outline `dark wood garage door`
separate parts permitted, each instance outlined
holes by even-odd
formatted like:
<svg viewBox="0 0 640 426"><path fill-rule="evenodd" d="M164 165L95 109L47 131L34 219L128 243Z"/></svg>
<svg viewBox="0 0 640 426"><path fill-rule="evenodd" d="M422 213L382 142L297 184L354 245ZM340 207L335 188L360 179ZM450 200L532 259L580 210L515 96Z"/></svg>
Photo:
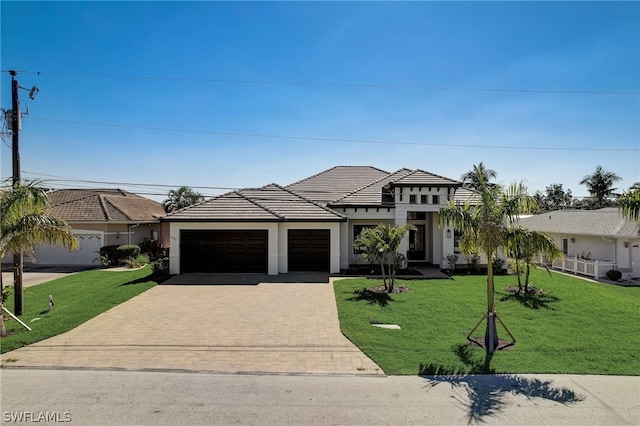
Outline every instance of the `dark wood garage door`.
<svg viewBox="0 0 640 426"><path fill-rule="evenodd" d="M268 230L182 230L180 248L180 269L182 273L195 272L209 272L228 273L232 272L267 273L268 251Z"/></svg>
<svg viewBox="0 0 640 426"><path fill-rule="evenodd" d="M289 271L305 271L330 272L330 230L288 230L288 253Z"/></svg>

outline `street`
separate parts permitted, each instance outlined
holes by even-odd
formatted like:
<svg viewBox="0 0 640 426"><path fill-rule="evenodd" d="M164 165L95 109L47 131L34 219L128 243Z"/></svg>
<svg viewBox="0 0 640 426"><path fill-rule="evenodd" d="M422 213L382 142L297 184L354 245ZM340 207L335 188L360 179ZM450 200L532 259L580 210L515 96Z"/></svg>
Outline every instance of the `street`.
<svg viewBox="0 0 640 426"><path fill-rule="evenodd" d="M0 370L2 413L2 423L28 424L50 422L67 422L80 425L147 425L170 424L196 425L227 424L268 425L272 424L299 425L392 425L510 424L558 424L623 425L640 423L640 377L527 375L471 376L401 376L275 375L215 374L187 372L17 369Z"/></svg>

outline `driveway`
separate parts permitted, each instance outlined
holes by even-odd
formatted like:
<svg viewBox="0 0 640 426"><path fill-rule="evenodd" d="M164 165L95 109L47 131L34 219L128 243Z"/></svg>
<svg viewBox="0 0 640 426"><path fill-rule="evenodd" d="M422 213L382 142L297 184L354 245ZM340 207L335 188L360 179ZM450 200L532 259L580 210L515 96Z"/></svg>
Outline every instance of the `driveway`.
<svg viewBox="0 0 640 426"><path fill-rule="evenodd" d="M23 287L28 287L46 282L82 271L97 268L94 266L45 266L26 264L23 267ZM13 272L12 265L8 264L2 264L2 280L5 285L13 285Z"/></svg>
<svg viewBox="0 0 640 426"><path fill-rule="evenodd" d="M7 367L86 368L140 370L174 370L236 373L349 374L382 375L382 371L340 332L332 283L261 283L253 285L191 285L181 277L181 284L171 285L171 281L156 287L104 313L69 332L2 355L2 364Z"/></svg>

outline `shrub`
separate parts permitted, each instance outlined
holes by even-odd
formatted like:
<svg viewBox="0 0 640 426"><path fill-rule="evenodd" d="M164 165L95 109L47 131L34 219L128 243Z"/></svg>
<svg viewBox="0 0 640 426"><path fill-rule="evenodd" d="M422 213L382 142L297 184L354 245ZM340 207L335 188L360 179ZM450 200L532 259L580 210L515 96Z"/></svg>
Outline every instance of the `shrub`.
<svg viewBox="0 0 640 426"><path fill-rule="evenodd" d="M606 271L606 278L612 281L617 281L621 279L622 275L622 274L620 271L611 269L613 270Z"/></svg>
<svg viewBox="0 0 640 426"><path fill-rule="evenodd" d="M141 254L134 258L125 259L124 262L129 268L133 269L140 268L149 263L149 256L144 254Z"/></svg>
<svg viewBox="0 0 640 426"><path fill-rule="evenodd" d="M140 254L140 248L135 245L122 245L120 246L113 245L109 246L102 246L99 251L99 256L96 260L100 262L102 267L111 267L120 266L126 263L126 261L137 258Z"/></svg>
<svg viewBox="0 0 640 426"><path fill-rule="evenodd" d="M136 245L122 245L117 248L118 255L122 262L123 262L129 259L135 259L140 255L141 251L140 247Z"/></svg>
<svg viewBox="0 0 640 426"><path fill-rule="evenodd" d="M157 260L152 263L153 275L156 277L164 277L169 275L169 259L170 258L166 257Z"/></svg>
<svg viewBox="0 0 640 426"><path fill-rule="evenodd" d="M160 241L149 237L145 237L144 239L140 241L139 246L142 253L148 255L152 261L162 258L165 251L165 249Z"/></svg>
<svg viewBox="0 0 640 426"><path fill-rule="evenodd" d="M466 255L466 260L469 272L474 274L479 272L480 268L479 267L480 257L476 254L471 254L467 256Z"/></svg>

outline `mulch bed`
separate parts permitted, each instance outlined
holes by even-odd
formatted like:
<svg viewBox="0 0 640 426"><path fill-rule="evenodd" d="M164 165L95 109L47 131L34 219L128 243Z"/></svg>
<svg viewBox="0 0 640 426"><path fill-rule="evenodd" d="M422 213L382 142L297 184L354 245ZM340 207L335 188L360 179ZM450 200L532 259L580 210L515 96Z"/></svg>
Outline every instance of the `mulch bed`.
<svg viewBox="0 0 640 426"><path fill-rule="evenodd" d="M405 286L401 286L395 285L393 291L387 294L398 294L405 293L411 290L411 289ZM369 291L379 294L384 294L388 292L386 290L383 284L382 286L378 286L370 288Z"/></svg>
<svg viewBox="0 0 640 426"><path fill-rule="evenodd" d="M538 296L542 296L546 294L543 289L530 286L529 285L527 293L525 290L523 286L521 294L534 295ZM519 289L518 286L512 286L514 285L505 287L505 290L512 293L519 293Z"/></svg>

